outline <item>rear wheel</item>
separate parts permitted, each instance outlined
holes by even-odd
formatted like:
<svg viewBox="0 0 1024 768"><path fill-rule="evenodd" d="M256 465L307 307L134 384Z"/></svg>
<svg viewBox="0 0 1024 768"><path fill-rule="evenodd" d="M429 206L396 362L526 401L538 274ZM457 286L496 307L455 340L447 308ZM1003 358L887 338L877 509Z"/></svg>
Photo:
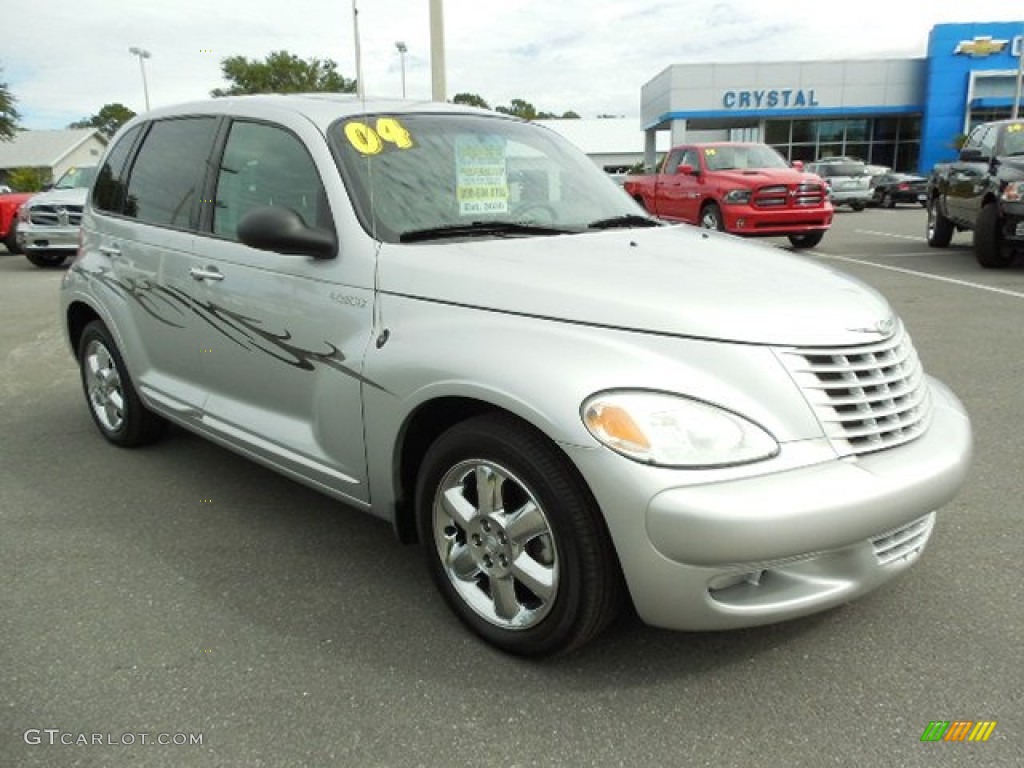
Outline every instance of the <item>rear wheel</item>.
<svg viewBox="0 0 1024 768"><path fill-rule="evenodd" d="M891 209L895 207L895 201L890 193L886 192L883 196L882 202L882 206L885 208Z"/></svg>
<svg viewBox="0 0 1024 768"><path fill-rule="evenodd" d="M65 262L69 254L58 251L42 251L38 252L25 253L26 258L34 265L41 268L56 268L62 266Z"/></svg>
<svg viewBox="0 0 1024 768"><path fill-rule="evenodd" d="M819 244L823 238L824 232L818 231L804 234L787 236L793 248L802 249L810 248Z"/></svg>
<svg viewBox="0 0 1024 768"><path fill-rule="evenodd" d="M134 447L154 441L162 435L165 425L163 419L147 410L139 398L119 352L104 324L97 319L86 326L79 341L78 356L83 387L93 420L105 438L112 443L124 447Z"/></svg>
<svg viewBox="0 0 1024 768"><path fill-rule="evenodd" d="M444 432L429 449L417 478L416 507L421 539L426 545L429 571L450 607L468 627L499 649L518 655L543 656L580 646L601 631L616 616L624 594L618 564L596 503L563 454L540 434L513 417L491 413L465 421Z"/></svg>
<svg viewBox="0 0 1024 768"><path fill-rule="evenodd" d="M977 261L982 266L988 268L1006 268L1013 262L1013 252L1003 241L998 214L998 207L996 203L989 203L982 208L977 218L974 233L974 249Z"/></svg>
<svg viewBox="0 0 1024 768"><path fill-rule="evenodd" d="M710 202L705 204L701 210L699 223L702 228L710 229L720 231L724 231L725 227L721 210L715 202Z"/></svg>
<svg viewBox="0 0 1024 768"><path fill-rule="evenodd" d="M944 248L950 244L954 230L952 222L938 211L938 202L934 198L929 201L927 208L928 213L927 226L927 241L929 246Z"/></svg>
<svg viewBox="0 0 1024 768"><path fill-rule="evenodd" d="M866 207L865 203L858 201L850 203L850 206L853 211L858 212L863 211Z"/></svg>

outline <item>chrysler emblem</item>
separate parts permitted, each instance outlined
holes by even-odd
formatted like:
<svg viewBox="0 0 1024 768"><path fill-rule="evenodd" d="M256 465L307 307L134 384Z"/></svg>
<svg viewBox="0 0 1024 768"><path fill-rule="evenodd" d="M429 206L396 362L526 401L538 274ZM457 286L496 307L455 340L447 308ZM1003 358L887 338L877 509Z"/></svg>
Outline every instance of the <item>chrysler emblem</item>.
<svg viewBox="0 0 1024 768"><path fill-rule="evenodd" d="M891 336L895 328L895 321L891 316L880 320L868 327L860 327L847 329L853 332L860 333L876 333L884 337Z"/></svg>

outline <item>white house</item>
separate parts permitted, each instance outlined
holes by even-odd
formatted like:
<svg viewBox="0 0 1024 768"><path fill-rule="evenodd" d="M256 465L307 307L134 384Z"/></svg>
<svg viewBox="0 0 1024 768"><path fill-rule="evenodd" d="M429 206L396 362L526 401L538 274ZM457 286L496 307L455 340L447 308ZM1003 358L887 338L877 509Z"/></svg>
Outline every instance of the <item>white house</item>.
<svg viewBox="0 0 1024 768"><path fill-rule="evenodd" d="M56 181L68 168L97 164L108 142L106 138L95 128L78 129L19 131L12 141L0 141L0 183L5 181L9 172L17 168L37 168L49 173L51 181Z"/></svg>

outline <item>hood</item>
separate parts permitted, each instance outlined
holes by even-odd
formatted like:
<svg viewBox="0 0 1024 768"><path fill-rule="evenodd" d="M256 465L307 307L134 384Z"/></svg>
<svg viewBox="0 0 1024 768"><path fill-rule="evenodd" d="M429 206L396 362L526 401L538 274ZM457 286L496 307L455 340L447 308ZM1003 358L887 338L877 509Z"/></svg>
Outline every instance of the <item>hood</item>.
<svg viewBox="0 0 1024 768"><path fill-rule="evenodd" d="M60 189L55 189L37 194L31 198L28 204L33 206L38 204L53 205L67 205L84 206L89 188L84 188Z"/></svg>
<svg viewBox="0 0 1024 768"><path fill-rule="evenodd" d="M860 344L880 338L873 330L893 316L889 305L877 292L856 279L783 250L720 233L683 225L657 228L610 231L549 237L448 241L418 244L383 244L380 254L380 289L386 292L485 309L646 332L759 344L806 346Z"/></svg>
<svg viewBox="0 0 1024 768"><path fill-rule="evenodd" d="M1009 156L1000 157L1000 163L1004 166L1011 169L1019 174L1024 175L1024 156L1014 155Z"/></svg>
<svg viewBox="0 0 1024 768"><path fill-rule="evenodd" d="M716 171L712 174L716 181L736 184L740 186L771 183L782 184L821 183L820 179L815 175L789 168L767 168L765 169L756 169Z"/></svg>

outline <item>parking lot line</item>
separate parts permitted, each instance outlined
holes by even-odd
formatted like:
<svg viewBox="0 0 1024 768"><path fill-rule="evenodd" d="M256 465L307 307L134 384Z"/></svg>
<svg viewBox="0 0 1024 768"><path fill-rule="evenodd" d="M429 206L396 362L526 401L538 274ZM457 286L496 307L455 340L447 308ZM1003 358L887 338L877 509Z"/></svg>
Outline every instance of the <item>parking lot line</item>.
<svg viewBox="0 0 1024 768"><path fill-rule="evenodd" d="M925 242L926 238L915 235L903 235L879 231L858 229L854 231L858 234L865 234L883 237L916 241Z"/></svg>
<svg viewBox="0 0 1024 768"><path fill-rule="evenodd" d="M936 275L920 271L843 256L824 253L817 250L815 255L831 259L847 262L854 264L870 266L881 269L915 276L955 285L972 288L1017 298L1024 299L1024 292L1010 290L964 280Z"/></svg>

